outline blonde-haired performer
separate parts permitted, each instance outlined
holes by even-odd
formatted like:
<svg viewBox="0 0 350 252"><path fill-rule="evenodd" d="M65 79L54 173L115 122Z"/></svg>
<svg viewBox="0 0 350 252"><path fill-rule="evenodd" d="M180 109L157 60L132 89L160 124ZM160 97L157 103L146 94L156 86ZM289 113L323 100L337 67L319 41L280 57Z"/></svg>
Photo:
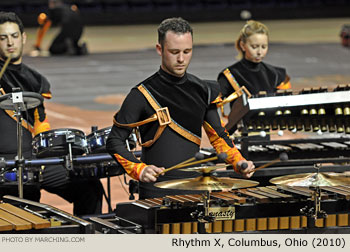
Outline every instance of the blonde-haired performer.
<svg viewBox="0 0 350 252"><path fill-rule="evenodd" d="M284 68L273 66L263 62L264 57L267 56L269 43L269 31L267 27L260 22L253 20L249 20L242 28L236 41L235 46L239 54L239 61L221 71L218 76L218 79L223 97L227 97L235 91L234 85L240 87L245 86L252 95L258 94L260 90L269 93L273 93L278 89L287 89L291 88L290 79Z"/></svg>

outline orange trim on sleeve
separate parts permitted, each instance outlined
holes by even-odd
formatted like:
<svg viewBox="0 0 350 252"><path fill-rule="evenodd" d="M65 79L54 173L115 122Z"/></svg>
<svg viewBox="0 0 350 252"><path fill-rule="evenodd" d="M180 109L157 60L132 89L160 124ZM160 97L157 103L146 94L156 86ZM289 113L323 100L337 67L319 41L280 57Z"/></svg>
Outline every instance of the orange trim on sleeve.
<svg viewBox="0 0 350 252"><path fill-rule="evenodd" d="M286 77L284 81L280 83L277 87L277 89L291 89L291 87L290 78L287 74Z"/></svg>
<svg viewBox="0 0 350 252"><path fill-rule="evenodd" d="M117 160L119 164L120 163L128 174L130 176L134 179L139 180L139 177L142 171L147 165L144 163L136 163L132 162L117 154L114 154L114 156Z"/></svg>
<svg viewBox="0 0 350 252"><path fill-rule="evenodd" d="M49 99L53 98L52 97L52 96L51 92L47 93L43 93L41 94L44 98Z"/></svg>
<svg viewBox="0 0 350 252"><path fill-rule="evenodd" d="M228 163L232 164L235 171L237 172L237 163L242 160L245 160L239 151L235 146L233 142L232 141L233 147L230 147L223 138L219 137L216 131L212 128L210 124L206 122L204 122L203 126L205 131L208 136L210 142L215 149L217 153L221 153L223 152L227 154L227 158L225 161ZM226 131L227 135L229 134Z"/></svg>
<svg viewBox="0 0 350 252"><path fill-rule="evenodd" d="M50 130L51 128L47 118L46 118L41 122L39 118L39 115L37 107L34 112L34 135L36 135L43 132Z"/></svg>

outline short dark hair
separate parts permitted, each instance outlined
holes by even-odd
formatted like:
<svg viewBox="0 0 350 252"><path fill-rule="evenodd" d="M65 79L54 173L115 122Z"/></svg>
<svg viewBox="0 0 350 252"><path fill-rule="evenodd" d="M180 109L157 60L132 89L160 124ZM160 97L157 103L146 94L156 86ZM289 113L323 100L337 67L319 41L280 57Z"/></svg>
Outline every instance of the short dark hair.
<svg viewBox="0 0 350 252"><path fill-rule="evenodd" d="M13 12L8 12L0 11L0 24L3 24L7 22L16 23L19 27L20 32L23 33L24 31L24 27L22 22L20 18Z"/></svg>
<svg viewBox="0 0 350 252"><path fill-rule="evenodd" d="M171 31L178 34L184 34L190 32L192 37L193 37L193 30L189 23L187 21L180 17L176 17L172 18L169 18L162 21L158 28L158 43L162 45L163 46L165 40L166 32Z"/></svg>

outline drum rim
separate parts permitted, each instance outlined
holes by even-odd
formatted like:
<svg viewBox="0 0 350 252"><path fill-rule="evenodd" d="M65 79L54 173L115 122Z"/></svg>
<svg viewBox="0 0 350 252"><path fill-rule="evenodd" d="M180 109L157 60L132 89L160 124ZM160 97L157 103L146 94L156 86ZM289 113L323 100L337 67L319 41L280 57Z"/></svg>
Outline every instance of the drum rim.
<svg viewBox="0 0 350 252"><path fill-rule="evenodd" d="M111 131L112 127L112 126L108 127L107 127L94 131L86 136L87 138L92 137L98 135L98 136L101 135L97 133L99 133L109 131Z"/></svg>
<svg viewBox="0 0 350 252"><path fill-rule="evenodd" d="M70 128L56 128L58 129L54 129L46 131L39 133L38 134L34 136L34 140L37 137L44 135L49 135L47 134L54 133L56 131L61 131L59 130L64 131L64 130L67 131L72 131L70 132L76 131L80 133L82 133L82 136L83 134L85 138L86 136L86 135L84 131L78 129Z"/></svg>

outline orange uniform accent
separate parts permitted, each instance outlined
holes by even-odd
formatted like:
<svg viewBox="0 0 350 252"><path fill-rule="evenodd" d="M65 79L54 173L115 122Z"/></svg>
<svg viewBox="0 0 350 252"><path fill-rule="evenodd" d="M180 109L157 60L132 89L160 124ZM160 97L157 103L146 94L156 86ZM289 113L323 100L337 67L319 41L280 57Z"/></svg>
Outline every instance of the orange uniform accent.
<svg viewBox="0 0 350 252"><path fill-rule="evenodd" d="M45 98L47 99L51 99L52 98L52 94L50 93L42 93L41 95Z"/></svg>
<svg viewBox="0 0 350 252"><path fill-rule="evenodd" d="M47 19L48 18L46 14L44 13L40 13L38 16L37 21L39 25L43 25Z"/></svg>
<svg viewBox="0 0 350 252"><path fill-rule="evenodd" d="M245 160L239 151L235 146L233 142L232 141L233 147L230 147L225 140L217 135L216 131L212 128L210 124L206 122L204 122L203 126L205 131L208 136L210 142L215 149L217 153L221 153L223 152L227 154L227 158L225 161L228 163L232 164L235 171L237 172L237 163L242 160ZM227 135L229 134L226 131Z"/></svg>
<svg viewBox="0 0 350 252"><path fill-rule="evenodd" d="M22 118L22 122L21 123L22 127L23 127L29 131L33 134L34 132L34 127L30 124L26 120ZM4 110L10 117L11 118L17 122L17 118L14 111L12 110Z"/></svg>
<svg viewBox="0 0 350 252"><path fill-rule="evenodd" d="M51 26L52 22L46 17L45 20L42 21L42 24L40 24L39 19L38 17L38 21L40 25L40 27L38 29L37 33L37 37L35 45L36 48L40 48L42 40L45 35L47 31ZM43 15L47 16L45 14ZM41 13L39 16L40 17Z"/></svg>
<svg viewBox="0 0 350 252"><path fill-rule="evenodd" d="M277 86L277 89L289 89L291 88L290 77L287 75L285 79L281 84Z"/></svg>
<svg viewBox="0 0 350 252"><path fill-rule="evenodd" d="M38 109L35 109L34 114L34 135L36 135L45 131L47 131L51 128L47 118L43 119L45 120L41 122L39 118L39 116Z"/></svg>
<svg viewBox="0 0 350 252"><path fill-rule="evenodd" d="M122 166L128 174L130 176L134 179L139 180L139 177L142 171L147 165L144 163L135 163L128 160L117 154L114 154L114 155L117 160Z"/></svg>

